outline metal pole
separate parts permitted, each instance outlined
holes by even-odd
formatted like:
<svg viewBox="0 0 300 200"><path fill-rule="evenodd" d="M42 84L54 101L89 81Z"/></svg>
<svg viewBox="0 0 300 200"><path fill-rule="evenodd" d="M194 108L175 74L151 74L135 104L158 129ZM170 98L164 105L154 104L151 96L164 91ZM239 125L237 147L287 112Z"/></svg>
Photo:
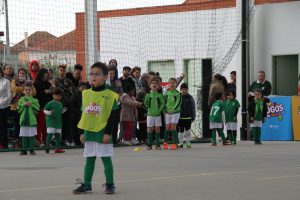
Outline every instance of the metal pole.
<svg viewBox="0 0 300 200"><path fill-rule="evenodd" d="M85 0L85 55L86 71L86 75L88 76L90 67L92 64L98 61L98 53L99 55L98 46L98 28L97 7L97 0ZM87 77L87 81L88 79L89 77Z"/></svg>
<svg viewBox="0 0 300 200"><path fill-rule="evenodd" d="M249 7L248 0L242 0L242 10L241 8L242 14L242 33L241 37L242 41L241 46L242 50L241 55L242 53L242 126L240 129L241 134L241 138L242 140L246 140L248 139L247 134L247 95L248 89L247 76L249 69L249 64L248 60L249 56L248 57L249 52L248 49L249 39L249 35L247 32L249 31L248 27L249 19L248 21L249 15Z"/></svg>
<svg viewBox="0 0 300 200"><path fill-rule="evenodd" d="M6 27L6 56L9 57L10 53L10 44L9 31L9 27L8 12L8 5L7 0L4 1L5 5L5 11Z"/></svg>

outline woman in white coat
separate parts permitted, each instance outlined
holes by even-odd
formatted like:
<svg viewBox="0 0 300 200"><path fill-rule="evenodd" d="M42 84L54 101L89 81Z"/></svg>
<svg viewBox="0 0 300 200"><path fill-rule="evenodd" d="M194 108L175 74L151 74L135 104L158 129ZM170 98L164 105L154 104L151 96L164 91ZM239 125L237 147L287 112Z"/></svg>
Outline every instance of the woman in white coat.
<svg viewBox="0 0 300 200"><path fill-rule="evenodd" d="M0 66L0 149L5 148L7 148L8 143L7 134L7 117L9 109L9 105L11 100L11 92L10 81L5 78L4 79L4 74L2 69Z"/></svg>

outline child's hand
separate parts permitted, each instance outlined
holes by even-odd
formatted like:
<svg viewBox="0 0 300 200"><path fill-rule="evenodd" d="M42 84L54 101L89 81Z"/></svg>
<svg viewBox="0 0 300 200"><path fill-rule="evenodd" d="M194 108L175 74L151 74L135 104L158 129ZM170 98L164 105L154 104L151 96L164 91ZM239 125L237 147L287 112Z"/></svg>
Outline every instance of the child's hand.
<svg viewBox="0 0 300 200"><path fill-rule="evenodd" d="M82 133L80 136L80 140L83 145L85 143L84 139L84 135Z"/></svg>
<svg viewBox="0 0 300 200"><path fill-rule="evenodd" d="M68 110L65 106L62 111L63 113L67 111Z"/></svg>
<svg viewBox="0 0 300 200"><path fill-rule="evenodd" d="M51 115L54 115L55 113L55 111L53 110L51 110Z"/></svg>
<svg viewBox="0 0 300 200"><path fill-rule="evenodd" d="M110 135L106 134L104 134L103 138L103 142L104 144L108 144L110 141Z"/></svg>
<svg viewBox="0 0 300 200"><path fill-rule="evenodd" d="M29 102L25 102L24 105L30 107L31 105L31 103Z"/></svg>
<svg viewBox="0 0 300 200"><path fill-rule="evenodd" d="M252 117L250 117L250 122L253 122L254 120L254 118Z"/></svg>
<svg viewBox="0 0 300 200"><path fill-rule="evenodd" d="M115 84L117 87L121 87L121 83L118 79L117 81L116 79Z"/></svg>

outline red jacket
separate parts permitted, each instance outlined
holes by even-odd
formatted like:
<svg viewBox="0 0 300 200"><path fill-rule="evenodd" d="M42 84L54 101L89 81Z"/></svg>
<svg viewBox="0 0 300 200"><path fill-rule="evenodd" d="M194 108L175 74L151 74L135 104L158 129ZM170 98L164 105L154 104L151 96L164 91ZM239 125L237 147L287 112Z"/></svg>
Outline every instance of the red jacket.
<svg viewBox="0 0 300 200"><path fill-rule="evenodd" d="M29 65L29 69L30 75L33 80L34 81L35 81L37 74L40 68L39 62L36 60L32 60ZM32 67L34 63L36 64L37 68L36 70L33 70Z"/></svg>

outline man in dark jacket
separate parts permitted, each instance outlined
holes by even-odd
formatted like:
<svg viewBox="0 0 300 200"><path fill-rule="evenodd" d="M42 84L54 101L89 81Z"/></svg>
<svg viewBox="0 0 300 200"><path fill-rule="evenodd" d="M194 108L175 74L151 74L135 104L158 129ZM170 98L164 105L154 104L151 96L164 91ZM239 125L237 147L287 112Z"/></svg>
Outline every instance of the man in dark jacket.
<svg viewBox="0 0 300 200"><path fill-rule="evenodd" d="M75 88L71 80L66 77L66 65L60 65L59 68L58 77L54 78L55 86L55 88L59 89L64 92L63 93L62 102L63 106L67 108L67 110L62 116L63 125L62 130L62 140L65 142L66 146L75 146L74 140L74 136L72 132L71 110L70 106L71 104L72 96L73 96L75 92Z"/></svg>
<svg viewBox="0 0 300 200"><path fill-rule="evenodd" d="M179 131L179 138L180 144L179 142L179 147L183 148L183 143L186 142L186 146L187 148L191 148L191 142L190 144L191 136L191 125L192 123L195 119L196 115L194 98L188 93L188 86L186 83L182 83L180 87L180 88L182 95L182 100L181 104L180 117L178 125Z"/></svg>

